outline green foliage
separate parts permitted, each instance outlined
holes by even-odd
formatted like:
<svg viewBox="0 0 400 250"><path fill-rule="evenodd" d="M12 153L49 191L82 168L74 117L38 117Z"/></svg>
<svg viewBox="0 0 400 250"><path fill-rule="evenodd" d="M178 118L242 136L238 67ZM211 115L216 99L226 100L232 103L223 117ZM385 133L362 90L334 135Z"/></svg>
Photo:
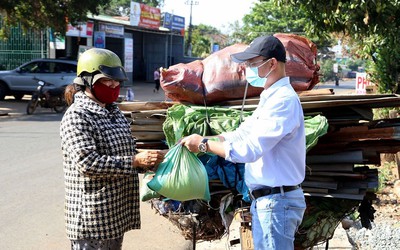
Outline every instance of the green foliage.
<svg viewBox="0 0 400 250"><path fill-rule="evenodd" d="M394 179L394 178L393 174L391 170L393 167L397 167L397 166L396 162L386 162L378 168L379 175L378 173L378 177L379 185L377 192L381 191L386 187L387 183Z"/></svg>
<svg viewBox="0 0 400 250"><path fill-rule="evenodd" d="M54 1L46 0L27 0L23 1L9 0L3 0L0 6L0 14L3 18L4 22L0 30L0 38L7 38L9 35L10 27L20 25L25 30L31 29L34 30L39 30L47 28L51 28L57 32L64 34L67 28L67 23L74 25L87 20L87 13L96 15L108 12L105 10L110 9L110 14L121 14L119 11L119 7L127 8L131 5L129 0L84 0L58 0ZM165 0L144 0L136 2L142 2L152 6L161 6Z"/></svg>
<svg viewBox="0 0 400 250"><path fill-rule="evenodd" d="M242 42L249 43L255 38L262 35L266 35L276 33L293 33L304 34L304 28L306 24L306 20L302 12L297 11L297 9L288 5L282 6L276 6L271 1L265 2L255 3L254 7L250 14L244 16L243 21L244 25L240 32L247 35L242 36Z"/></svg>
<svg viewBox="0 0 400 250"><path fill-rule="evenodd" d="M225 39L219 39L220 33L220 31L213 27L206 25L202 24L198 25L192 25L192 56L196 57L200 57L204 58L211 54L211 47L213 43L218 43L221 45L220 43ZM186 42L188 39L188 32L186 32L185 37Z"/></svg>
<svg viewBox="0 0 400 250"><path fill-rule="evenodd" d="M351 59L346 62L346 66L351 70L354 71L358 71L358 67L364 67L365 65L365 64L364 60L360 59Z"/></svg>
<svg viewBox="0 0 400 250"><path fill-rule="evenodd" d="M320 74L321 74L320 78L321 82L325 82L333 79L335 75L333 71L333 66L336 61L329 59L325 60L322 60L320 64Z"/></svg>
<svg viewBox="0 0 400 250"><path fill-rule="evenodd" d="M371 68L370 72L371 78L370 80L374 83L378 83L378 91L381 93L399 93L400 73L400 37L395 37L397 38L387 36L383 41L381 45L376 51L373 55L374 62L374 67Z"/></svg>
<svg viewBox="0 0 400 250"><path fill-rule="evenodd" d="M379 108L373 109L373 119L375 120L382 119L386 119L390 118L390 113L393 112L399 114L400 110L400 108L396 107L397 108Z"/></svg>
<svg viewBox="0 0 400 250"><path fill-rule="evenodd" d="M74 24L76 24L81 21L86 21L87 19L86 15L89 12L93 14L99 14L98 6L101 5L107 6L109 0L88 0L84 1L76 0L61 0L57 1L39 0L30 0L22 1L6 0L6 2L0 5L0 12L4 20L4 24L1 28L2 32L1 34L3 38L8 37L9 33L10 27L20 24L23 29L28 30L26 29L40 30L48 27L52 28L58 32L65 33L67 26L67 22Z"/></svg>
<svg viewBox="0 0 400 250"><path fill-rule="evenodd" d="M101 9L101 13L106 15L115 16L129 16L130 10L130 6L131 0L111 0L107 5L109 6L103 6ZM133 2L143 3L150 6L155 7L159 7L163 6L164 2L164 0L136 0Z"/></svg>
<svg viewBox="0 0 400 250"><path fill-rule="evenodd" d="M237 21L229 27L234 30L230 37L231 38L230 43L244 43L248 44L255 38L262 35L267 35L277 33L291 33L305 36L316 44L321 55L322 56L328 53L327 47L331 47L334 41L330 36L329 38L323 37L322 38L305 33L305 28L309 22L303 12L299 10L297 6L292 6L287 4L279 5L274 4L273 1L261 1L255 4L251 12L243 17L243 27L241 27Z"/></svg>
<svg viewBox="0 0 400 250"><path fill-rule="evenodd" d="M373 60L375 62L368 69L368 73L370 73L372 82L378 85L379 92L389 92L396 93L398 92L400 61L399 59L400 45L399 41L400 37L400 1L396 0L377 1L351 0L316 1L304 0L273 0L277 5L282 6L289 5L298 8L303 14L308 21L305 28L308 34L320 37L328 36L332 32L341 33L351 38L351 42L357 47L357 51L360 56L365 59Z"/></svg>

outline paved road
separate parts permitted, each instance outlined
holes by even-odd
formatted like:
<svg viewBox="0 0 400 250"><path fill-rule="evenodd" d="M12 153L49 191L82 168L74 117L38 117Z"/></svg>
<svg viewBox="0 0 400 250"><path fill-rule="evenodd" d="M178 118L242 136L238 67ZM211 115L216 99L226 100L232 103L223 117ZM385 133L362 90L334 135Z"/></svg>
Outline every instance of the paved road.
<svg viewBox="0 0 400 250"><path fill-rule="evenodd" d="M8 116L0 116L0 187L2 191L0 197L0 249L10 250L69 249L69 243L65 234L63 214L64 189L62 163L59 134L59 125L62 115L48 109L39 108L33 115L24 115L29 96L20 101L15 101L12 97L0 102L0 114L8 113ZM141 203L142 230L132 231L126 234L124 242L124 249L147 249L152 250L163 249L178 250L189 249L191 242L185 240L178 229L166 219L155 213L148 203ZM151 101L161 101L165 99L163 92L153 93L153 83L143 83L133 87L137 99Z"/></svg>
<svg viewBox="0 0 400 250"><path fill-rule="evenodd" d="M48 109L39 109L31 116L25 115L25 108L28 101L28 96L21 101L16 101L10 98L0 102L0 114L8 113L8 116L0 116L0 187L2 191L0 197L0 248L8 250L69 249L69 242L65 235L63 215L64 188L59 135L59 123L63 114L58 114ZM191 249L191 242L184 239L177 228L166 219L155 213L148 203L141 203L142 229L128 232L125 237L123 249L158 250L158 249L181 250ZM159 93L153 93L153 83L141 83L134 86L135 100L150 101L162 101L166 99L161 89ZM198 243L196 249L211 249L216 250L225 249L226 241L221 241ZM331 87L327 84L321 87ZM344 247L340 249L351 249Z"/></svg>

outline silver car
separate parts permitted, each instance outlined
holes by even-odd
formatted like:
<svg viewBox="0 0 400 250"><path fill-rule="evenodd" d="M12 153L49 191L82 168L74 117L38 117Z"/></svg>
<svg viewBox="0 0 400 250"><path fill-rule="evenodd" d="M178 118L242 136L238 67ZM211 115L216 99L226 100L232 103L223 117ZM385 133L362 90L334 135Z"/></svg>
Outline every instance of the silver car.
<svg viewBox="0 0 400 250"><path fill-rule="evenodd" d="M0 71L0 101L4 100L5 96L13 95L17 100L21 99L26 94L30 94L36 90L39 80L53 84L50 88L56 88L68 85L73 82L73 80L76 76L77 62L72 60L54 59L35 59L13 70L5 71Z"/></svg>

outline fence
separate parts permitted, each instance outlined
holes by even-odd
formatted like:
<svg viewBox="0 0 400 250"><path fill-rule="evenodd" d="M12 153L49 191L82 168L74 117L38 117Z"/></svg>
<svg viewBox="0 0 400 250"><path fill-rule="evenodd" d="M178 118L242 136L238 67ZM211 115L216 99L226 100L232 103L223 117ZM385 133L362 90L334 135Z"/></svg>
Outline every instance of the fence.
<svg viewBox="0 0 400 250"><path fill-rule="evenodd" d="M11 27L9 34L7 38L0 39L0 70L8 70L13 69L24 63L37 58L43 58L47 56L47 49L48 33L46 30L40 31L36 31L29 29L24 31L21 26L17 25L18 26ZM4 24L2 19L0 15L0 28L2 28Z"/></svg>

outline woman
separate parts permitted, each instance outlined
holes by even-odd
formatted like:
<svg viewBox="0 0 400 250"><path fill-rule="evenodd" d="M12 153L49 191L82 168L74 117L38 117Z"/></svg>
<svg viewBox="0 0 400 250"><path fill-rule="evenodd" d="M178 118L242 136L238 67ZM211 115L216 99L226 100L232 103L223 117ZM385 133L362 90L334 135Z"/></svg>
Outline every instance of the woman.
<svg viewBox="0 0 400 250"><path fill-rule="evenodd" d="M164 156L162 151L152 150L137 152L135 148L135 141L131 134L130 125L115 103L118 97L121 82L128 79L119 58L115 53L105 49L94 48L84 52L78 60L77 71L78 76L66 91L66 99L70 105L61 122L60 134L62 145L65 185L65 215L67 236L71 241L71 249L121 249L124 233L130 230L140 228L139 199L139 187L138 172L142 169L152 168L161 162Z"/></svg>
<svg viewBox="0 0 400 250"><path fill-rule="evenodd" d="M158 94L160 87L160 69L158 68L157 67L153 73L153 75L155 86L155 87L153 91L153 92L157 92Z"/></svg>

